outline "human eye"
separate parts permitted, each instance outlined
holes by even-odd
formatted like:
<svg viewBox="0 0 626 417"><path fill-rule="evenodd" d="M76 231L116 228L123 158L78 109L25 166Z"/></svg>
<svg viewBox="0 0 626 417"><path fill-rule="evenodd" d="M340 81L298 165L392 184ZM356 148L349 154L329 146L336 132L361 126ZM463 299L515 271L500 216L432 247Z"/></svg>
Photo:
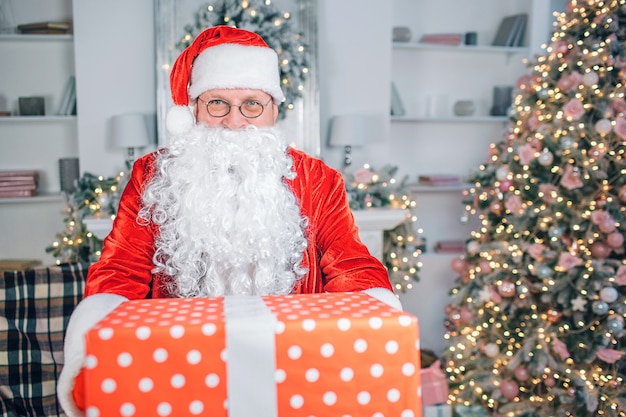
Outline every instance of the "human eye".
<svg viewBox="0 0 626 417"><path fill-rule="evenodd" d="M249 108L254 108L262 106L261 102L257 100L251 99L244 102L244 106L245 106Z"/></svg>
<svg viewBox="0 0 626 417"><path fill-rule="evenodd" d="M211 106L225 106L229 105L229 103L223 100L219 99L213 99L207 102Z"/></svg>

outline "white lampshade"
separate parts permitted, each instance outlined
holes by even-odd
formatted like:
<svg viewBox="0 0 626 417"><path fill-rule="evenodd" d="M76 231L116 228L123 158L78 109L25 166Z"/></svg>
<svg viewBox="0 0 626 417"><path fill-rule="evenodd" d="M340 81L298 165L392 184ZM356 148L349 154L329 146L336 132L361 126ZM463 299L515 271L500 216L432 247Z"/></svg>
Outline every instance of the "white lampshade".
<svg viewBox="0 0 626 417"><path fill-rule="evenodd" d="M140 113L130 113L126 114L118 115L112 117L112 139L114 146L122 148L139 148L147 146L150 144L150 137L145 116Z"/></svg>
<svg viewBox="0 0 626 417"><path fill-rule="evenodd" d="M384 138L385 132L385 116L378 114L349 114L345 115L339 115L332 118L329 140L329 145L334 146L360 146L380 141Z"/></svg>

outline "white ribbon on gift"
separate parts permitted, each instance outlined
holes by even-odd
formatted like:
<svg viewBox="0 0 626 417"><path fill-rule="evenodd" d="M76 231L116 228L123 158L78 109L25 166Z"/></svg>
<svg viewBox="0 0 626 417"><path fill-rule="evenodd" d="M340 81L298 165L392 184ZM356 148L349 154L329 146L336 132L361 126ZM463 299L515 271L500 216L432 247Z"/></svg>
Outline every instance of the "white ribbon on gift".
<svg viewBox="0 0 626 417"><path fill-rule="evenodd" d="M265 304L260 296L251 296L236 295L224 297L225 325L227 360L227 388L229 417L274 417L278 416L277 403L277 393L275 379L275 332L277 320L273 313Z"/></svg>

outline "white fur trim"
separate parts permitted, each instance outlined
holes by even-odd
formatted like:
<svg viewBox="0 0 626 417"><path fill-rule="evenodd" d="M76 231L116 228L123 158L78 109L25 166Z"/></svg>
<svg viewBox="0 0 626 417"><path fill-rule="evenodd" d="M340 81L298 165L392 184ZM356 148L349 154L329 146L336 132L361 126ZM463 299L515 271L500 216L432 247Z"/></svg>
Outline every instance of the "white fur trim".
<svg viewBox="0 0 626 417"><path fill-rule="evenodd" d="M69 417L83 417L84 413L77 408L72 396L75 379L83 365L85 355L85 344L84 337L88 330L94 326L123 302L128 301L126 297L113 294L95 294L82 300L73 311L68 324L64 344L64 365L58 381L57 394L62 408Z"/></svg>
<svg viewBox="0 0 626 417"><path fill-rule="evenodd" d="M191 130L195 124L195 119L191 108L187 106L174 106L167 110L166 119L166 128L169 133L175 136L183 134Z"/></svg>
<svg viewBox="0 0 626 417"><path fill-rule="evenodd" d="M390 306L399 310L403 310L401 303L397 296L392 292L385 288L371 288L369 289L363 290L363 292L389 305Z"/></svg>
<svg viewBox="0 0 626 417"><path fill-rule="evenodd" d="M225 89L232 88L259 89L266 92L272 96L277 105L284 99L284 94L281 88L279 76L278 58L276 52L270 48L257 46L248 46L236 44L223 44L205 49L194 61L191 72L189 95L191 101L195 100L200 94L211 89Z"/></svg>

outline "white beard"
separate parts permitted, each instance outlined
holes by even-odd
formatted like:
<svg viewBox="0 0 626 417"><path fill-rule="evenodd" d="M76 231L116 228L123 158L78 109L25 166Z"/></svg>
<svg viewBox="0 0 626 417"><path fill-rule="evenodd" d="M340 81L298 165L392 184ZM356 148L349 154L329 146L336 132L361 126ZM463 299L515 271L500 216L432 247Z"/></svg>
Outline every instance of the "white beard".
<svg viewBox="0 0 626 417"><path fill-rule="evenodd" d="M295 197L283 180L296 177L292 169L293 160L287 155L286 147L274 128L250 128L243 130L232 130L199 126L190 133L172 140L172 146L157 157L155 174L142 193L143 203L138 218L158 225L159 233L155 241L154 272L172 278L165 281L166 291L170 296L187 298L192 297L220 296L232 294L265 295L287 294L292 291L296 283L307 271L300 266L307 243L305 231L307 225Z"/></svg>

